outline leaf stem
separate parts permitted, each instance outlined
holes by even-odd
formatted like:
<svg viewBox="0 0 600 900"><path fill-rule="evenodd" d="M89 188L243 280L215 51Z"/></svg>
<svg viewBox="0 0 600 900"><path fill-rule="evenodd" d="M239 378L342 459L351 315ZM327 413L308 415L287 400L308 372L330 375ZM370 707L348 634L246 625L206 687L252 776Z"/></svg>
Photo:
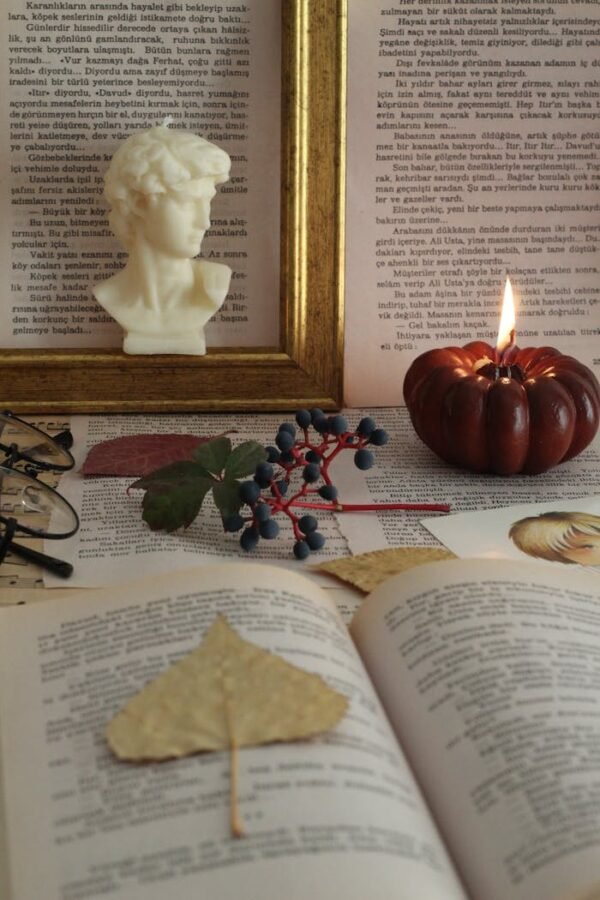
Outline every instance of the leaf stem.
<svg viewBox="0 0 600 900"><path fill-rule="evenodd" d="M245 830L239 814L237 799L238 771L239 765L239 747L236 740L232 736L230 748L230 823L232 835L237 838L245 837Z"/></svg>

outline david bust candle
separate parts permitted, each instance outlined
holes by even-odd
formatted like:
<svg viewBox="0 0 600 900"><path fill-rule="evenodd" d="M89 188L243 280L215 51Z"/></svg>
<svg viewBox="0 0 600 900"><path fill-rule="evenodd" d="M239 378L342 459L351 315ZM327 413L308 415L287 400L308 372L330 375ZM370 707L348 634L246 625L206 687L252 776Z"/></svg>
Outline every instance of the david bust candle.
<svg viewBox="0 0 600 900"><path fill-rule="evenodd" d="M418 357L408 370L404 383L404 398L417 434L440 457L450 463L472 471L508 475L521 472L533 474L542 472L577 455L590 443L596 433L600 419L600 385L591 370L572 357L562 355L557 349L546 347L519 349L514 343L514 311L510 283L507 279L503 314L496 349L481 340L463 346L431 350Z"/></svg>
<svg viewBox="0 0 600 900"><path fill-rule="evenodd" d="M135 133L119 146L106 173L104 195L110 207L109 222L129 254L125 269L94 287L95 298L125 330L123 350L131 354L167 353L201 355L206 352L204 326L223 303L229 288L231 269L222 264L197 258L205 232L210 225L210 203L216 192L216 185L229 178L230 158L222 149L191 132L169 128L164 125Z"/></svg>

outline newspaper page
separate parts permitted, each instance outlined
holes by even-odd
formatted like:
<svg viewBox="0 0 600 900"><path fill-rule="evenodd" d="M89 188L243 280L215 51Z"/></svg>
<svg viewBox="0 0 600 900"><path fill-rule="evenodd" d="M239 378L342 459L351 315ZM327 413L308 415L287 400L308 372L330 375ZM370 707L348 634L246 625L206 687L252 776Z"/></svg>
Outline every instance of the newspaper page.
<svg viewBox="0 0 600 900"><path fill-rule="evenodd" d="M517 300L517 342L522 346L552 345L600 371L599 201L600 11L597 3L562 0L513 4L496 0L451 4L445 0L351 0L349 7L349 109L348 118L346 403L351 406L371 404L390 406L402 403L402 381L408 364L419 353L434 346L460 345L477 338L495 343L506 273L510 274Z"/></svg>
<svg viewBox="0 0 600 900"><path fill-rule="evenodd" d="M445 514L425 511L381 510L336 513L312 510L327 541L324 548L304 562L295 561L292 552L293 538L290 524L280 516L280 535L273 541L262 541L252 554L241 551L237 535L225 534L217 510L207 497L200 516L188 529L169 534L151 531L142 520L142 491L127 491L134 478L83 477L76 471L61 477L60 490L82 515L80 532L52 548L47 541L45 550L73 563L75 570L69 584L80 586L102 586L141 573L158 573L210 561L236 560L245 564L269 562L306 572L325 560L365 552L405 546L442 546L422 521L427 518L433 520ZM329 471L343 503L371 505L390 503L448 503L452 513L544 501L573 499L597 494L600 471L600 435L579 457L538 476L518 475L507 478L461 471L439 460L416 436L405 408L378 410L377 423L391 435L388 445L376 448L374 467L364 472L355 467L353 452L340 453ZM233 444L249 439L272 445L282 414L242 415L213 414L188 416L78 416L72 418L76 456L81 462L90 448L99 441L137 433L181 433L211 435L235 429L231 437ZM354 427L366 410L347 410L349 426ZM46 587L62 587L65 583L45 573Z"/></svg>
<svg viewBox="0 0 600 900"><path fill-rule="evenodd" d="M293 550L295 539L292 524L286 515L277 516L280 532L273 540L261 540L257 548L249 553L240 548L239 533L224 533L221 516L210 495L206 497L199 515L189 527L167 534L163 531L152 531L142 517L142 490L129 490L136 478L82 476L77 470L61 476L60 492L80 512L81 526L75 535L60 542L59 550L47 540L44 549L73 564L74 571L68 582L71 587L99 587L141 575L160 574L195 565L235 560L247 567L260 563L268 563L299 571L306 571L311 563L348 555L347 543L331 511L310 510L318 520L318 530L325 538L325 547L305 562L294 559ZM281 414L213 414L170 416L159 415L79 416L72 417L72 429L75 441L73 450L79 465L93 446L101 441L138 434L160 434L177 433L211 437L227 431L234 446L246 440L255 440L265 445L273 445L279 424L286 417ZM64 581L45 571L43 578L46 588L64 588Z"/></svg>
<svg viewBox="0 0 600 900"><path fill-rule="evenodd" d="M202 257L228 264L234 270L227 300L205 330L209 346L273 345L278 343L280 63L280 4L275 0L190 3L165 0L118 0L102 2L68 0L6 0L0 11L3 90L0 94L0 269L6 276L0 323L3 348L59 348L120 347L122 331L91 295L94 283L108 277L123 266L126 254L107 225L107 207L102 196L104 174L118 145L134 132L161 124L170 116L171 127L190 130L219 145L232 157L231 179L219 187L211 209L212 225L202 246Z"/></svg>
<svg viewBox="0 0 600 900"><path fill-rule="evenodd" d="M37 588L43 588L43 576L42 569L30 561L12 553L10 547L0 566L0 606L28 602L30 598L44 594ZM47 415L49 416L28 417L29 423L53 437L70 427L68 417ZM19 534L18 543L39 552L43 552L43 539ZM37 476L51 487L56 488L60 478L59 473L43 472ZM2 513L6 516L13 513L13 500L10 496L4 498L0 504ZM35 519L36 527L45 523L48 518L39 512L28 512L28 521ZM3 440L7 445L16 437L10 426L3 430Z"/></svg>

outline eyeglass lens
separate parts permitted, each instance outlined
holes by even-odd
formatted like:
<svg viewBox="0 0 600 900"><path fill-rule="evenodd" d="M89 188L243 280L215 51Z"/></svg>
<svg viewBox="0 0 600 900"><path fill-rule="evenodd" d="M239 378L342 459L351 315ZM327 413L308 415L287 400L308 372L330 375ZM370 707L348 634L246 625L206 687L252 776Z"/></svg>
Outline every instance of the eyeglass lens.
<svg viewBox="0 0 600 900"><path fill-rule="evenodd" d="M70 453L41 431L34 427L12 416L0 412L0 442L6 446L16 445L21 455L32 462L36 462L45 467L60 469L72 468L73 460Z"/></svg>
<svg viewBox="0 0 600 900"><path fill-rule="evenodd" d="M18 524L18 528L26 533L51 537L64 537L74 533L78 526L77 514L68 503L57 493L46 485L16 470L0 467L0 514L3 519L14 518Z"/></svg>

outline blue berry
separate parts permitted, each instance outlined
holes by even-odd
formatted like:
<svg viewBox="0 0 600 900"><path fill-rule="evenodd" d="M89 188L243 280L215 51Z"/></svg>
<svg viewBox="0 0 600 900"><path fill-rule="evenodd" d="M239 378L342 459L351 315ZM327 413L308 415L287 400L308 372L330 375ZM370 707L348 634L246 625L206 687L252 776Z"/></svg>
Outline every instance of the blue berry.
<svg viewBox="0 0 600 900"><path fill-rule="evenodd" d="M317 481L320 477L321 473L320 467L315 463L310 463L303 467L302 476L305 482L309 483L313 483Z"/></svg>
<svg viewBox="0 0 600 900"><path fill-rule="evenodd" d="M354 456L354 462L357 468L361 470L368 470L373 466L375 459L373 454L368 449L362 448L357 450Z"/></svg>
<svg viewBox="0 0 600 900"><path fill-rule="evenodd" d="M242 501L250 505L254 504L260 496L261 490L256 481L252 480L252 481L241 482L239 489L239 495Z"/></svg>
<svg viewBox="0 0 600 900"><path fill-rule="evenodd" d="M263 461L258 464L255 472L254 479L261 488L268 487L273 477L274 472L272 464L266 461Z"/></svg>
<svg viewBox="0 0 600 900"><path fill-rule="evenodd" d="M255 549L259 541L259 534L256 528L252 526L250 526L243 531L240 538L240 545L244 550L248 552Z"/></svg>
<svg viewBox="0 0 600 900"><path fill-rule="evenodd" d="M342 434L348 430L348 424L346 418L342 415L336 415L331 417L329 421L329 428L331 433L337 436Z"/></svg>
<svg viewBox="0 0 600 900"><path fill-rule="evenodd" d="M313 425L317 419L324 417L324 413L322 409L318 408L311 408L310 412L311 418Z"/></svg>
<svg viewBox="0 0 600 900"><path fill-rule="evenodd" d="M291 450L287 450L281 452L280 459L280 463L284 465L291 465L295 463L295 458L294 454Z"/></svg>
<svg viewBox="0 0 600 900"><path fill-rule="evenodd" d="M306 514L300 518L298 522L298 526L301 531L305 535L315 531L318 526L318 522L316 518L312 515Z"/></svg>
<svg viewBox="0 0 600 900"><path fill-rule="evenodd" d="M286 422L279 425L279 432L286 432L290 434L295 437L296 433L296 426L292 423Z"/></svg>
<svg viewBox="0 0 600 900"><path fill-rule="evenodd" d="M295 442L295 436L288 431L284 430L282 431L280 430L275 438L275 442L278 448L282 451L289 451L294 446Z"/></svg>
<svg viewBox="0 0 600 900"><path fill-rule="evenodd" d="M276 538L279 533L279 525L274 519L270 518L260 523L259 530L261 537L268 540Z"/></svg>
<svg viewBox="0 0 600 900"><path fill-rule="evenodd" d="M370 443L376 446L382 446L386 444L389 440L389 436L385 430L380 428L376 428L371 434L369 438Z"/></svg>
<svg viewBox="0 0 600 900"><path fill-rule="evenodd" d="M332 501L336 499L338 495L338 490L334 485L326 484L321 486L318 490L319 495L326 500Z"/></svg>
<svg viewBox="0 0 600 900"><path fill-rule="evenodd" d="M225 532L234 532L238 531L242 528L244 524L244 520L240 514L236 513L223 518L223 524Z"/></svg>
<svg viewBox="0 0 600 900"><path fill-rule="evenodd" d="M309 410L301 409L296 412L296 416L295 416L298 426L304 429L308 428L311 424L312 420L311 413Z"/></svg>
<svg viewBox="0 0 600 900"><path fill-rule="evenodd" d="M289 486L287 481L283 480L278 480L275 484L278 490L280 495L284 496L287 492ZM271 489L272 494L276 495L276 491L274 485Z"/></svg>
<svg viewBox="0 0 600 900"><path fill-rule="evenodd" d="M311 449L311 450L307 451L305 455L306 462L318 464L322 463L322 458L320 454L315 450Z"/></svg>
<svg viewBox="0 0 600 900"><path fill-rule="evenodd" d="M329 428L329 421L327 417L323 414L317 417L313 421L313 426L317 432L322 434L327 432Z"/></svg>
<svg viewBox="0 0 600 900"><path fill-rule="evenodd" d="M255 518L258 522L264 522L271 517L271 509L268 504L263 502L264 503L257 504L254 510L254 514Z"/></svg>
<svg viewBox="0 0 600 900"><path fill-rule="evenodd" d="M360 421L357 427L356 432L363 437L369 437L376 428L376 424L374 420L370 417L363 417Z"/></svg>
<svg viewBox="0 0 600 900"><path fill-rule="evenodd" d="M310 554L310 549L308 545L305 540L300 540L295 543L293 548L293 552L295 557L300 560L306 559Z"/></svg>
<svg viewBox="0 0 600 900"><path fill-rule="evenodd" d="M279 461L280 454L279 450L275 447L271 446L267 446L266 448L267 457L267 461L271 463L275 463Z"/></svg>
<svg viewBox="0 0 600 900"><path fill-rule="evenodd" d="M325 539L324 535L316 531L314 531L306 535L306 542L311 550L315 551L319 550L323 547L325 543Z"/></svg>

